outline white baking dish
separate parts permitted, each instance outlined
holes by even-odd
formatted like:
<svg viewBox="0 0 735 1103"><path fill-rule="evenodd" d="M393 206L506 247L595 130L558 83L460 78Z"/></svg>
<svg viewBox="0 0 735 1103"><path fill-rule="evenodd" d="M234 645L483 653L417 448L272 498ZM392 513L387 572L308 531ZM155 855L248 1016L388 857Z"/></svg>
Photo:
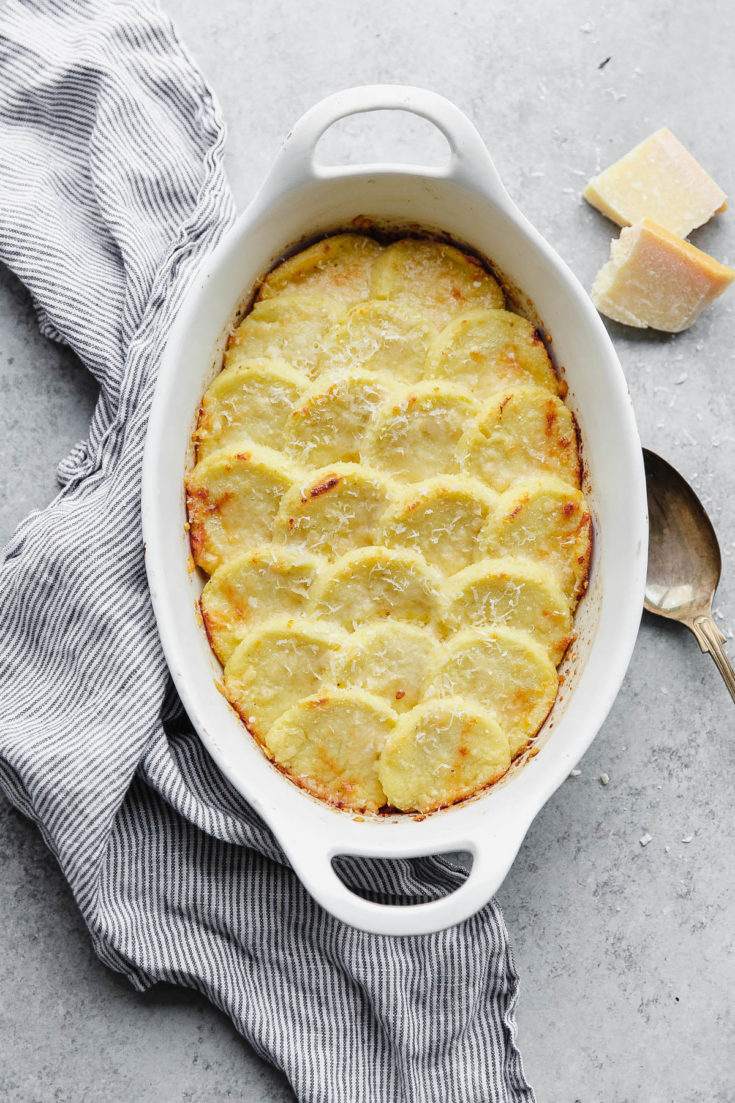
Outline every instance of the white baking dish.
<svg viewBox="0 0 735 1103"><path fill-rule="evenodd" d="M148 578L164 651L180 696L201 738L221 770L271 828L305 886L324 907L353 926L384 934L426 933L462 921L487 902L501 884L535 815L584 753L603 722L622 681L635 641L642 605L647 549L646 495L640 444L622 371L604 327L580 284L507 196L477 130L454 105L433 93L413 88L378 86L353 89L328 98L309 111L290 132L262 189L199 272L167 342L151 414L143 471L143 520ZM356 817L317 801L283 776L256 746L217 688L221 673L196 614L201 580L190 568L183 488L184 472L191 463L191 435L202 393L221 364L223 341L236 309L279 256L309 237L346 227L359 216L440 230L491 259L503 276L527 296L553 340L552 351L569 385L568 401L581 426L587 490L595 522L595 548L590 589L577 615L578 639L565 663L563 689L539 741L540 750L496 787L468 802L421 819L410 816ZM442 170L383 164L348 168L320 167L313 158L318 139L338 118L375 109L403 109L432 121L446 137L452 154ZM473 863L469 877L456 892L437 901L409 906L383 906L352 894L333 871L332 860L336 855L367 855L391 859L460 850L471 852Z"/></svg>

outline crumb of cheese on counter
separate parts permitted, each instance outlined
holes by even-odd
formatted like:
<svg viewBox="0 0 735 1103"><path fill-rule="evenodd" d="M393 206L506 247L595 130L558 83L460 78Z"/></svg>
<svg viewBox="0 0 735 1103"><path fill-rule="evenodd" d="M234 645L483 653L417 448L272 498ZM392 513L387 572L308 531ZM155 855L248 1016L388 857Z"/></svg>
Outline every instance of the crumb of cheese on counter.
<svg viewBox="0 0 735 1103"><path fill-rule="evenodd" d="M686 237L693 230L727 207L727 196L670 131L663 127L599 175L591 179L583 193L585 199L618 225L626 226L648 217L677 236Z"/></svg>
<svg viewBox="0 0 735 1103"><path fill-rule="evenodd" d="M704 308L723 292L735 278L735 271L647 218L622 231L618 240L612 241L610 260L598 272L591 291L592 301L599 311L612 319L637 328L650 328L676 333L688 328L696 319Z"/></svg>

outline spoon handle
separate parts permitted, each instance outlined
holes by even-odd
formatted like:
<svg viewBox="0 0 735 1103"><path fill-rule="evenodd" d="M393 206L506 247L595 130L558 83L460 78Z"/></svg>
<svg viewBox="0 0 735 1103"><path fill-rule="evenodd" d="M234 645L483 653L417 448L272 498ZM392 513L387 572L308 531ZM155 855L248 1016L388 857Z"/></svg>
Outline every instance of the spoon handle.
<svg viewBox="0 0 735 1103"><path fill-rule="evenodd" d="M725 638L710 616L699 616L689 624L699 643L701 650L711 655L734 701L735 701L735 671L724 649Z"/></svg>

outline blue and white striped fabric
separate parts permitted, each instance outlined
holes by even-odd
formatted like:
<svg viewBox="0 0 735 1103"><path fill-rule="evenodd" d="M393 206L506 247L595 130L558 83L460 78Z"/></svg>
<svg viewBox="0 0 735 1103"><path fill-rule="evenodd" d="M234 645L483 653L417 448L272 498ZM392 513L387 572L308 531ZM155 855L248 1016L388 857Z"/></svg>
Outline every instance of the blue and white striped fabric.
<svg viewBox="0 0 735 1103"><path fill-rule="evenodd" d="M532 1101L514 1039L517 980L500 911L494 902L463 925L439 934L404 940L371 936L346 927L316 907L288 867L270 833L214 768L183 716L167 675L146 587L139 510L142 447L156 373L167 331L195 267L234 215L222 167L224 131L215 101L167 19L151 3L107 0L10 0L0 14L0 257L29 288L45 335L71 346L101 385L89 436L58 467L62 490L52 505L23 522L6 549L0 572L0 779L10 800L38 825L71 886L100 958L142 989L161 979L197 988L227 1013L258 1053L284 1070L300 1100L322 1103ZM429 898L456 885L461 873L445 861L428 859L379 868L366 861L342 870L352 885L380 899Z"/></svg>

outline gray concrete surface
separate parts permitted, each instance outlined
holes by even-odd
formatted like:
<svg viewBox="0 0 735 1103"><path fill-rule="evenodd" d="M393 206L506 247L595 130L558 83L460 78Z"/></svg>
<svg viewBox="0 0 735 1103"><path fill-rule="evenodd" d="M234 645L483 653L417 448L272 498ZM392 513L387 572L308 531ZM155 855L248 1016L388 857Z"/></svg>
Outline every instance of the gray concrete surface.
<svg viewBox="0 0 735 1103"><path fill-rule="evenodd" d="M645 617L626 681L606 724L579 769L540 813L500 894L522 984L518 1014L520 1047L540 1103L723 1103L735 1100L735 928L732 704L712 665L687 633ZM424 85L446 94L468 112L484 135L511 194L587 287L605 257L613 227L579 199L585 178L664 123L670 126L728 192L735 192L732 154L735 10L729 0L667 0L534 2L372 3L272 0L266 5L167 0L168 9L215 88L230 126L227 167L239 205L245 204L266 171L283 135L304 109L328 92L356 83L395 81ZM196 995L166 987L138 996L96 961L70 896L35 830L3 801L0 805L0 1096L9 1103L206 1100L286 1101L293 1098L287 1085L239 1040L228 1021ZM735 629L735 398L734 289L688 332L674 338L609 326L631 388L643 440L675 463L693 483L710 510L722 543L724 571L716 605L722 627ZM11 274L0 276L0 389L5 417L0 469L0 538L5 539L27 510L43 506L55 492L54 464L84 432L95 394L75 359L38 336L29 298ZM408 151L416 160L425 156L426 129L349 125L330 141L331 155ZM735 214L726 212L696 234L696 242L725 262L735 263Z"/></svg>

